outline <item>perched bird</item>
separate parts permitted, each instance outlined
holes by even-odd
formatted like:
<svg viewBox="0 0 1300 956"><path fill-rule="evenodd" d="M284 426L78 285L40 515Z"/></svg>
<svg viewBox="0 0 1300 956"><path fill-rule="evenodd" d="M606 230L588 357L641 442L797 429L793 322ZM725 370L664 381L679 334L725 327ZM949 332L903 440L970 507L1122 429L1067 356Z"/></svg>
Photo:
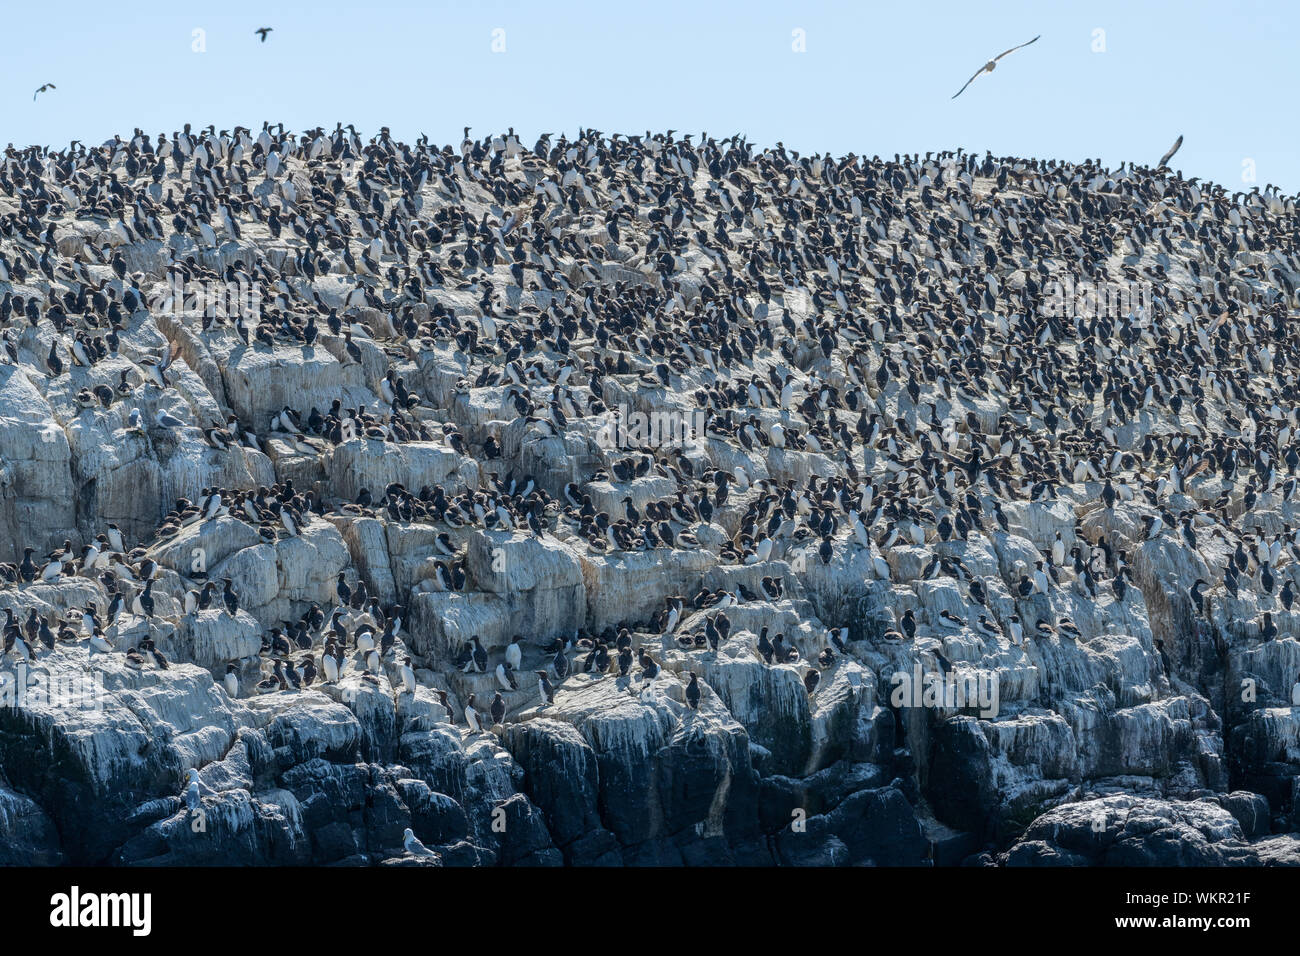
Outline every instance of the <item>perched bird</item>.
<svg viewBox="0 0 1300 956"><path fill-rule="evenodd" d="M224 588L222 596L223 604L227 612L231 616L237 615L238 607L238 600L232 588L232 579L228 578L223 578Z"/></svg>
<svg viewBox="0 0 1300 956"><path fill-rule="evenodd" d="M564 681L570 670L570 665L562 643L555 653L552 659L552 668L558 681Z"/></svg>
<svg viewBox="0 0 1300 956"><path fill-rule="evenodd" d="M411 827L406 827L403 833L403 844L405 852L417 857L436 857L438 854L424 845L415 835Z"/></svg>
<svg viewBox="0 0 1300 956"><path fill-rule="evenodd" d="M539 692L543 701L547 704L553 704L555 694L554 689L549 680L547 672L543 670L535 671L538 678L538 682Z"/></svg>
<svg viewBox="0 0 1300 956"><path fill-rule="evenodd" d="M1165 650L1163 639L1156 639L1154 643L1156 647L1161 665L1162 673L1168 676L1171 672L1169 657Z"/></svg>
<svg viewBox="0 0 1300 956"><path fill-rule="evenodd" d="M464 711L466 722L471 732L476 733L481 732L481 726L478 713L475 706L476 695L470 693Z"/></svg>
<svg viewBox="0 0 1300 956"><path fill-rule="evenodd" d="M916 636L917 627L913 610L909 608L904 613L900 621L901 628L908 640L914 640Z"/></svg>
<svg viewBox="0 0 1300 956"><path fill-rule="evenodd" d="M1189 592L1192 602L1197 614L1203 618L1207 617L1207 613L1205 597L1205 590L1208 586L1207 582L1198 577Z"/></svg>
<svg viewBox="0 0 1300 956"><path fill-rule="evenodd" d="M495 672L495 676L500 687L505 690L517 690L518 686L513 669L508 661L503 661L497 665Z"/></svg>
<svg viewBox="0 0 1300 956"><path fill-rule="evenodd" d="M689 676L690 679L685 691L686 700L691 709L698 711L701 698L701 691L698 681L698 675L690 671Z"/></svg>

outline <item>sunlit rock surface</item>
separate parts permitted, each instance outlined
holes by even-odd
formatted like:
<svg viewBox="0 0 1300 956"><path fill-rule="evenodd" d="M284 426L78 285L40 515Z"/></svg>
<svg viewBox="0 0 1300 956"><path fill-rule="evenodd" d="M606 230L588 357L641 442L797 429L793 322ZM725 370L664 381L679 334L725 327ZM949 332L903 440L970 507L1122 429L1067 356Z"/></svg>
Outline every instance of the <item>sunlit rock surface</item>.
<svg viewBox="0 0 1300 956"><path fill-rule="evenodd" d="M73 154L9 151L0 163L0 609L13 614L0 671L0 863L156 865L1296 865L1300 806L1300 620L1295 535L1297 235L1294 197L1229 193L1165 173L974 157L853 161L670 138L487 140L444 149L320 130L294 135L277 128L125 140ZM1047 284L1074 264L1153 287L1144 302L1112 314L1046 314ZM612 415L706 414L704 434L641 445L620 440ZM258 293L253 313L175 301L176 278L193 283L241 282ZM326 677L325 643L346 631L339 677ZM25 631L32 610L51 627L55 648ZM408 826L434 856L405 853ZM46 569L66 540L73 551L57 574ZM150 571L152 610L135 605ZM618 664L622 628L634 655ZM764 659L775 639L790 659Z"/></svg>

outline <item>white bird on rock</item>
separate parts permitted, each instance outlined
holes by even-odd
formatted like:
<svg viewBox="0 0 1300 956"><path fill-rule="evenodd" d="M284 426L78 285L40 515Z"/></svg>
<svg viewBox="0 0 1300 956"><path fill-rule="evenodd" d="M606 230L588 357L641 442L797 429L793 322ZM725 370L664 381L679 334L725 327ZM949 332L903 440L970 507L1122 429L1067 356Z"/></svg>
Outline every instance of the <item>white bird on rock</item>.
<svg viewBox="0 0 1300 956"><path fill-rule="evenodd" d="M412 829L408 827L404 829L403 840L403 844L406 851L414 856L425 857L435 857L437 854L425 846L414 834Z"/></svg>

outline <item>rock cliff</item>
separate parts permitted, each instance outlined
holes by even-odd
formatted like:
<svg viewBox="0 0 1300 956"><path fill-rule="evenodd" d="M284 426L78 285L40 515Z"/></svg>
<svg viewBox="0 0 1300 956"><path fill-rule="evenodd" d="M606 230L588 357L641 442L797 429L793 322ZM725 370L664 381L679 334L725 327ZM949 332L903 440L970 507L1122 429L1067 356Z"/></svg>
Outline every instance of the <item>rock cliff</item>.
<svg viewBox="0 0 1300 956"><path fill-rule="evenodd" d="M949 154L888 160L813 156L675 136L545 138L530 149L511 134L449 147L273 127L120 138L94 148L7 150L0 167L0 609L6 616L0 699L0 862L108 864L777 865L1274 865L1299 863L1300 651L1297 562L1297 208L1273 189L1237 194L1154 170ZM407 827L437 856L414 858L402 846Z"/></svg>

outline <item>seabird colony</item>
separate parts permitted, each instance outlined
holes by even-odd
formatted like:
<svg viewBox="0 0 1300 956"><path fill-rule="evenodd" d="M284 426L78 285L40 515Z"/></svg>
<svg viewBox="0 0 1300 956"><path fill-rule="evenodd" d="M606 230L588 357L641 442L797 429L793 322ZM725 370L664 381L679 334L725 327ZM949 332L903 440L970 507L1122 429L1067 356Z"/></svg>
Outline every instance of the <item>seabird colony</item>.
<svg viewBox="0 0 1300 956"><path fill-rule="evenodd" d="M1158 169L945 153L889 157L810 155L702 134L544 136L530 147L511 131L450 146L363 137L350 126L293 133L276 126L133 135L93 147L6 149L0 180L0 376L23 375L56 411L55 430L94 428L163 457L185 447L233 473L274 475L267 483L189 488L144 502L157 527L131 530L79 512L79 540L50 549L33 526L0 573L10 591L84 580L84 602L59 614L5 612L4 655L37 662L63 644L141 671L169 666L154 642L198 614L241 614L239 569L217 576L170 544L237 521L272 546L323 522L425 531L424 563L411 586L387 593L354 550L326 600L292 601L292 614L263 624L260 654L218 664L212 676L230 697L294 694L357 677L399 697L430 688L443 719L466 733L490 733L547 709L590 680L621 680L633 697L664 681L686 722L718 696L707 681L720 653L794 670L803 693L822 694L842 662L916 658L944 673L1009 660L1050 688L1063 646L1130 632L1139 587L1186 631L1245 627L1253 643L1293 629L1298 433L1296 200L1270 186L1239 192ZM489 586L488 561L468 560L475 541L537 543L609 570L626 617L581 615L548 633L461 633L444 619ZM233 402L195 400L196 383L261 353L283 369L317 354L340 366L347 389L239 415ZM341 472L349 443L394 460L417 445L476 466L356 488ZM1167 629L1133 651L1151 663L1151 699L1184 691ZM411 642L409 605L434 591L440 619L420 624L455 640ZM193 288L241 288L253 310L227 301L178 310L176 298ZM1190 579L1157 579L1155 555L1175 554ZM618 583L617 570L637 558L663 570ZM781 626L776 608L796 608L814 628ZM656 417L691 427L666 435L639 427ZM504 593L514 611L537 597ZM841 591L872 600L837 605Z"/></svg>

